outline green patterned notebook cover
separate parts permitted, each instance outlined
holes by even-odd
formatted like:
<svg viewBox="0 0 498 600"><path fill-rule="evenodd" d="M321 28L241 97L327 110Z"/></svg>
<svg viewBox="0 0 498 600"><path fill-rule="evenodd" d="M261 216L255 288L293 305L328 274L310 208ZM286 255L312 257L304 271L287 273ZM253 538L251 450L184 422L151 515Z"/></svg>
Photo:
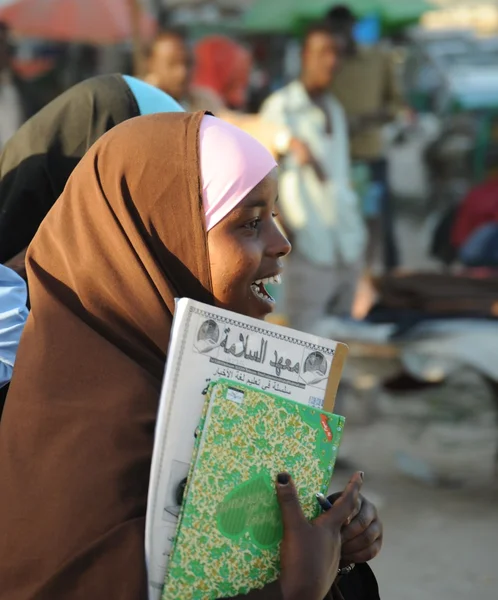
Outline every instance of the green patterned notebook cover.
<svg viewBox="0 0 498 600"><path fill-rule="evenodd" d="M344 427L344 418L227 380L221 380L209 388L203 430L196 449L165 584L163 600L208 600L248 593L252 589L261 588L279 576L279 546L282 536L281 517L274 486L276 475L283 471L291 472L305 513L310 520L320 514L315 492L327 493Z"/></svg>

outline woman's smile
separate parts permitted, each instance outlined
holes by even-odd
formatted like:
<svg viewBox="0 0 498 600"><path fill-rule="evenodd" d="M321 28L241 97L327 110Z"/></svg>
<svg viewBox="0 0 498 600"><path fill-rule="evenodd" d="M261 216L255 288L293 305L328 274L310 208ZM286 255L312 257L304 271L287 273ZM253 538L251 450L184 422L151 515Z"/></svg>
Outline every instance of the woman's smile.
<svg viewBox="0 0 498 600"><path fill-rule="evenodd" d="M280 273L272 276L261 279L256 280L252 283L250 287L253 294L257 299L258 301L263 303L271 310L273 310L275 306L275 300L267 290L265 286L270 284L277 285L281 285L281 278Z"/></svg>

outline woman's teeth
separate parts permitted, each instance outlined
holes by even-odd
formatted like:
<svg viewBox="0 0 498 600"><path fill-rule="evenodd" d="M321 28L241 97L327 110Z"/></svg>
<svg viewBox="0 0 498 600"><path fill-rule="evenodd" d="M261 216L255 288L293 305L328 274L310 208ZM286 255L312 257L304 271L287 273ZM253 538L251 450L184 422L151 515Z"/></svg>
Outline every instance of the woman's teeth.
<svg viewBox="0 0 498 600"><path fill-rule="evenodd" d="M272 284L277 285L281 284L281 277L280 275L276 275L271 277L259 280L257 280L253 283L256 285L263 285Z"/></svg>
<svg viewBox="0 0 498 600"><path fill-rule="evenodd" d="M271 295L267 291L265 288L265 285L270 284L275 284L277 285L281 283L281 275L276 275L265 279L257 280L252 284L251 283L251 288L254 294L263 300L273 302L275 302Z"/></svg>
<svg viewBox="0 0 498 600"><path fill-rule="evenodd" d="M251 289L256 296L263 300L268 301L274 302L274 300L271 295L267 293L263 286L261 285L252 284Z"/></svg>

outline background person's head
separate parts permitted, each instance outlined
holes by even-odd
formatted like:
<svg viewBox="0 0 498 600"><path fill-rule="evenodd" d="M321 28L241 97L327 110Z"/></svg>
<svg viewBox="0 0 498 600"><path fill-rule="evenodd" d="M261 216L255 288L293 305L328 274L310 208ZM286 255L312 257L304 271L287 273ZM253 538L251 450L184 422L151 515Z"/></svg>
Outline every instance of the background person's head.
<svg viewBox="0 0 498 600"><path fill-rule="evenodd" d="M9 29L7 24L0 21L0 72L6 68L10 66L11 50L9 41Z"/></svg>
<svg viewBox="0 0 498 600"><path fill-rule="evenodd" d="M356 45L354 34L354 30L356 23L356 17L349 7L345 5L336 5L328 12L325 19L325 23L336 37L340 44L342 51L347 54L355 53Z"/></svg>
<svg viewBox="0 0 498 600"><path fill-rule="evenodd" d="M187 95L190 81L192 62L190 52L184 37L179 31L163 31L156 37L149 50L147 64L148 75L147 81L173 97L176 101L183 101Z"/></svg>
<svg viewBox="0 0 498 600"><path fill-rule="evenodd" d="M193 84L202 87L208 88L216 92L227 107L234 109L242 109L246 103L252 65L251 55L242 45L224 36L207 36L195 45L195 62L193 78Z"/></svg>
<svg viewBox="0 0 498 600"><path fill-rule="evenodd" d="M308 29L303 40L302 51L302 58L301 77L307 89L312 92L318 93L326 91L332 83L340 58L340 48L336 37L325 24L315 24Z"/></svg>

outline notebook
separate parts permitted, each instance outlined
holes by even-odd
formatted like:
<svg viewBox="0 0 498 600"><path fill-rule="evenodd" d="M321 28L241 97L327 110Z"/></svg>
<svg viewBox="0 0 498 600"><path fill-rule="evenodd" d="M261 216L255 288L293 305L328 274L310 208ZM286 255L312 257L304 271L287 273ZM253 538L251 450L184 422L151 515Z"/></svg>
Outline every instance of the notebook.
<svg viewBox="0 0 498 600"><path fill-rule="evenodd" d="M277 474L285 470L293 476L305 516L310 519L318 516L320 510L315 498L315 492L327 493L344 427L345 418L229 380L220 380L210 386L207 395L205 416L199 427L196 447L162 595L165 600L207 600L247 593L277 579L279 575L279 546L283 532L274 483Z"/></svg>

